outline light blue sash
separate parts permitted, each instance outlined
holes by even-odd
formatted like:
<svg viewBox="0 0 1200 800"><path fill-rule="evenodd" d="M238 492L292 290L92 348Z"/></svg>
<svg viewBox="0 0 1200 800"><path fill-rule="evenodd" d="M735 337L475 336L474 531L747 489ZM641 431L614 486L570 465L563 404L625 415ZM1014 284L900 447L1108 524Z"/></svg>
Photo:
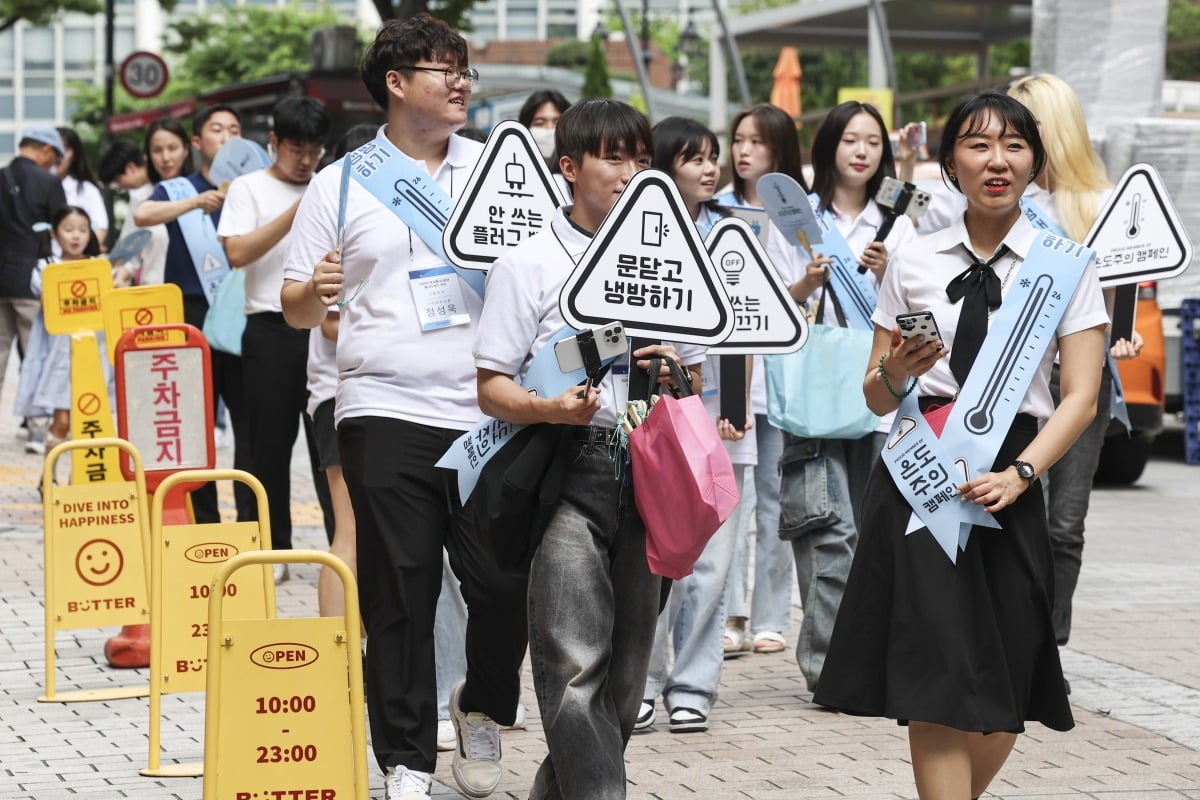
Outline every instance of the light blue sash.
<svg viewBox="0 0 1200 800"><path fill-rule="evenodd" d="M455 202L417 163L405 155L381 134L349 155L351 176L411 229L445 264L450 264L442 245L442 236ZM487 272L476 270L463 270L451 264L461 279L482 298ZM348 188L343 180L343 193Z"/></svg>
<svg viewBox="0 0 1200 800"><path fill-rule="evenodd" d="M814 244L814 249L833 260L830 268L833 290L839 299L848 327L874 332L875 325L870 319L877 305L877 291L870 273L859 274L858 269L858 259L849 244L836 226L834 219L828 210L822 212L819 207L820 197L814 193L808 197L822 231L822 243L818 246Z"/></svg>
<svg viewBox="0 0 1200 800"><path fill-rule="evenodd" d="M457 471L457 477L460 501L465 504L476 486L481 471L495 454L527 425L487 418L474 429L460 436L441 457L436 466ZM563 373L558 365L554 347L557 342L575 335L576 331L568 325L541 348L530 363L530 367L520 386L541 397L553 397L584 381L587 376L583 367L569 373Z"/></svg>
<svg viewBox="0 0 1200 800"><path fill-rule="evenodd" d="M1110 418L1115 419L1122 423L1127 431L1132 431L1128 410L1117 364L1107 347L1105 352L1106 366L1111 378ZM1022 212L1035 228L1064 237L1067 235L1051 220L1034 200L1023 197L1020 202Z"/></svg>
<svg viewBox="0 0 1200 800"><path fill-rule="evenodd" d="M223 246L219 240L211 217L200 209L194 209L176 218L178 224L206 299L210 305L215 302L218 289L230 269ZM191 198L197 195L196 187L186 178L178 177L160 183L168 195L168 200L172 202Z"/></svg>
<svg viewBox="0 0 1200 800"><path fill-rule="evenodd" d="M956 485L990 470L1046 350L1093 254L1092 250L1047 232L1037 239L995 317L973 367L938 439L921 413L914 393L902 401L881 456L895 483L914 512L906 533L927 527L952 562L967 543L972 525L999 528L997 521L979 505L958 500Z"/></svg>

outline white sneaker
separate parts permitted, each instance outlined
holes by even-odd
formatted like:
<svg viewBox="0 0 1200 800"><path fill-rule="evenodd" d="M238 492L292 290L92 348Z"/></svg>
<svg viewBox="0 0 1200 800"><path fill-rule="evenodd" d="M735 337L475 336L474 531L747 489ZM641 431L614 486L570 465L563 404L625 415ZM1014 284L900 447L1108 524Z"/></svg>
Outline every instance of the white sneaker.
<svg viewBox="0 0 1200 800"><path fill-rule="evenodd" d="M274 583L277 585L287 581L290 579L290 574L287 563L277 563L273 565L273 573Z"/></svg>
<svg viewBox="0 0 1200 800"><path fill-rule="evenodd" d="M28 454L44 455L47 449L44 440L31 438L24 444L24 452Z"/></svg>
<svg viewBox="0 0 1200 800"><path fill-rule="evenodd" d="M505 731L520 730L524 730L526 726L526 721L527 713L526 708L523 703L518 703L515 719L512 725L502 727L501 730Z"/></svg>
<svg viewBox="0 0 1200 800"><path fill-rule="evenodd" d="M388 768L385 777L385 789L384 796L385 800L429 800L432 783L430 774L409 769L402 766Z"/></svg>
<svg viewBox="0 0 1200 800"><path fill-rule="evenodd" d="M452 721L448 719L442 719L438 721L437 732L436 748L438 752L447 752L455 750L457 739L455 729Z"/></svg>
<svg viewBox="0 0 1200 800"><path fill-rule="evenodd" d="M462 712L459 700L465 682L460 681L454 688L450 696L450 709L457 739L452 765L452 773L461 791L470 797L481 798L489 796L497 787L502 777L500 731L496 723L481 712Z"/></svg>

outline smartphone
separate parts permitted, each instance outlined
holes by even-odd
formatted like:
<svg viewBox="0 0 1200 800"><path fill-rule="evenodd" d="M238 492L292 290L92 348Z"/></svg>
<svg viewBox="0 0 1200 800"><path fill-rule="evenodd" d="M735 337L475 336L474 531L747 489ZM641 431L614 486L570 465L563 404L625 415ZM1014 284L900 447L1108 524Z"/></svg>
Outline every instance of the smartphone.
<svg viewBox="0 0 1200 800"><path fill-rule="evenodd" d="M924 159L928 158L927 143L927 125L924 120L914 125L908 127L906 133L906 143L909 148L918 154L918 158Z"/></svg>
<svg viewBox="0 0 1200 800"><path fill-rule="evenodd" d="M580 337L588 338L590 335L596 346L600 361L620 356L628 350L628 342L622 322L614 321L595 328L582 331L574 336L556 342L554 347L557 360L561 371L567 373L586 367L580 347Z"/></svg>
<svg viewBox="0 0 1200 800"><path fill-rule="evenodd" d="M878 205L895 212L905 214L914 220L918 219L927 211L932 198L930 193L920 189L911 183L907 183L891 177L885 177L874 199Z"/></svg>
<svg viewBox="0 0 1200 800"><path fill-rule="evenodd" d="M902 339L906 341L916 336L920 337L923 341L940 340L940 333L933 315L931 311L920 311L896 315L895 319L900 330Z"/></svg>

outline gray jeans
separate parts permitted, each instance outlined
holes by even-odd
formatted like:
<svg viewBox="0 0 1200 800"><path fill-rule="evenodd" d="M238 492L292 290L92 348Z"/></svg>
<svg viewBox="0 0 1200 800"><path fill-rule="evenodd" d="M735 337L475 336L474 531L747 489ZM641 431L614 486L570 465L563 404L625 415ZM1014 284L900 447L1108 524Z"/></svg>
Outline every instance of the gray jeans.
<svg viewBox="0 0 1200 800"><path fill-rule="evenodd" d="M807 439L785 434L781 486L780 537L791 540L803 613L796 649L797 662L810 690L816 690L856 547L863 495L869 475L887 434L873 433L858 439Z"/></svg>
<svg viewBox="0 0 1200 800"><path fill-rule="evenodd" d="M1046 501L1055 580L1052 622L1057 643L1061 646L1068 643L1072 618L1072 601L1081 568L1085 526L1093 480L1110 416L1112 383L1111 375L1106 367L1102 373L1096 416L1075 442L1045 475ZM1056 407L1060 400L1059 368L1056 364L1051 375L1050 388Z"/></svg>
<svg viewBox="0 0 1200 800"><path fill-rule="evenodd" d="M614 465L601 441L591 444L577 441L587 429L577 427L572 447L581 451L568 464L561 501L531 564L528 599L530 644L533 678L549 753L540 766L530 792L531 800L570 798L574 800L619 800L627 795L624 750L636 718L645 685L659 604L660 578L649 572L645 548L645 533L627 477L614 479Z"/></svg>

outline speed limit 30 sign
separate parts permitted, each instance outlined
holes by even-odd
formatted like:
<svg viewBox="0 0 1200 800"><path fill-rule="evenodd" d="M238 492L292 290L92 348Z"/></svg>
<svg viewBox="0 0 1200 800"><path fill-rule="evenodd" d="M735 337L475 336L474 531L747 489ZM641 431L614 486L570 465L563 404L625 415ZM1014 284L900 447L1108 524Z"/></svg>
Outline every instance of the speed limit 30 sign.
<svg viewBox="0 0 1200 800"><path fill-rule="evenodd" d="M168 77L167 66L161 57L154 53L146 51L135 51L125 58L120 66L119 77L121 84L130 95L139 98L148 98L156 96L164 90Z"/></svg>

